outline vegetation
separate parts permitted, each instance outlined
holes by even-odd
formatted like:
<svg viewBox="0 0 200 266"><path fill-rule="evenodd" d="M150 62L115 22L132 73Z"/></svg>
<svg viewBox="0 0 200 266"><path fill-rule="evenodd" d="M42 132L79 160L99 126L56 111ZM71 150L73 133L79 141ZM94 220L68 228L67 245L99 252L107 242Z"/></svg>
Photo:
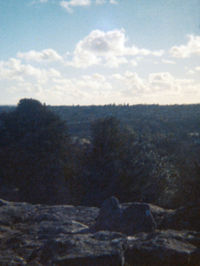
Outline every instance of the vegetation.
<svg viewBox="0 0 200 266"><path fill-rule="evenodd" d="M0 146L1 176L3 184L15 186L19 188L21 200L27 200L35 203L42 202L57 202L63 193L60 190L64 184L63 165L68 162L66 160L67 156L68 136L66 124L56 115L39 102L32 99L22 99L15 110L11 112L1 114Z"/></svg>
<svg viewBox="0 0 200 266"><path fill-rule="evenodd" d="M36 203L40 202L47 203L61 203L65 202L76 204L99 205L106 198L112 195L117 196L122 201L143 201L155 203L167 207L177 207L188 203L188 197L192 203L200 201L200 163L199 159L200 149L200 105L165 106L151 105L141 105L131 106L127 105L87 106L62 106L56 107L44 105L34 99L22 99L16 107L0 107L0 177L2 187L18 188L20 200L24 200Z"/></svg>

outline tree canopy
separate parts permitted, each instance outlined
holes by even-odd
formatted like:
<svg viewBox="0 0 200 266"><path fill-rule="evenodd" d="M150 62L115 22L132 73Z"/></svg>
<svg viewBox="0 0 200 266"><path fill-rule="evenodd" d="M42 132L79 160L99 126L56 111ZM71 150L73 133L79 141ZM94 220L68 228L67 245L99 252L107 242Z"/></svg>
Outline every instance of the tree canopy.
<svg viewBox="0 0 200 266"><path fill-rule="evenodd" d="M43 201L56 202L62 194L62 191L56 191L56 188L60 185L60 181L64 183L63 168L67 157L69 138L66 123L59 118L59 117L38 101L33 99L23 99L19 101L16 109L11 112L1 114L0 149L1 147L0 157L2 168L2 178L4 183L11 183L19 188L22 200L27 200L33 202L41 202Z"/></svg>

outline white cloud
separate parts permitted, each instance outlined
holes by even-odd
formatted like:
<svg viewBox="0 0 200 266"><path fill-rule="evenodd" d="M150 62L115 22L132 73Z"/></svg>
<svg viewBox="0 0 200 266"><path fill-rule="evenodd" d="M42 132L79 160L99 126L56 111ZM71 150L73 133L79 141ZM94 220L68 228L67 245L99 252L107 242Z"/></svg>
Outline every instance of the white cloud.
<svg viewBox="0 0 200 266"><path fill-rule="evenodd" d="M142 93L146 90L147 86L146 81L139 77L139 75L135 72L126 71L124 74L115 74L111 77L116 80L117 80L117 82L121 87L121 92L122 96L128 97L132 97L133 95L137 95Z"/></svg>
<svg viewBox="0 0 200 266"><path fill-rule="evenodd" d="M150 55L155 56L162 56L163 51L151 51L147 49L141 49L134 46L126 46L127 38L125 35L125 31L116 29L116 30L106 32L99 30L95 30L93 31L76 45L72 62L67 63L77 67L88 67L92 65L99 64L103 64L112 67L117 67L121 64L128 63L128 57L139 56L137 55L148 56Z"/></svg>
<svg viewBox="0 0 200 266"><path fill-rule="evenodd" d="M193 79L189 79L179 78L174 77L171 73L167 72L161 72L159 73L153 73L149 74L148 80L149 88L150 86L152 92L158 91L162 93L163 92L167 93L180 94L180 96L183 92L184 91L188 93L189 93L191 89L197 88Z"/></svg>
<svg viewBox="0 0 200 266"><path fill-rule="evenodd" d="M197 73L200 72L200 66L198 66L192 69L187 68L185 69L188 69L188 74L191 74L192 75Z"/></svg>
<svg viewBox="0 0 200 266"><path fill-rule="evenodd" d="M120 56L111 56L113 55L109 56L109 55L105 57L106 63L105 61L105 66L107 66L111 68L115 68L119 67L119 65L128 63L128 61L126 57Z"/></svg>
<svg viewBox="0 0 200 266"><path fill-rule="evenodd" d="M5 80L11 80L22 81L35 79L33 80L38 82L36 83L43 83L47 82L50 78L60 77L60 73L55 69L51 68L47 70L48 69L43 69L37 68L29 64L22 64L20 60L18 59L12 58L7 61L1 61L0 64L0 79Z"/></svg>
<svg viewBox="0 0 200 266"><path fill-rule="evenodd" d="M196 71L200 71L200 66L196 67L195 68Z"/></svg>
<svg viewBox="0 0 200 266"><path fill-rule="evenodd" d="M124 53L126 38L123 30L117 30L106 32L101 31L99 30L95 30L90 33L85 39L78 44L79 48L83 49L101 56L101 55L105 55L109 53L114 54L121 55Z"/></svg>
<svg viewBox="0 0 200 266"><path fill-rule="evenodd" d="M81 95L87 98L94 97L94 95L101 94L101 92L105 92L107 90L111 89L112 87L111 85L104 76L98 73L95 73L91 75L83 75L78 78L60 78L54 79L54 89L64 93L70 93L70 95L74 95L75 98L77 98Z"/></svg>
<svg viewBox="0 0 200 266"><path fill-rule="evenodd" d="M19 59L12 58L7 61L0 61L0 86L7 94L13 97L28 97L37 98L50 104L94 104L123 103L127 102L132 103L171 103L196 102L197 97L200 97L199 86L200 84L192 79L178 78L167 72L161 72L151 73L144 77L135 72L127 71L123 73L116 73L112 75L105 75L98 73L80 75L71 77L63 68L60 72L53 68L41 68L22 63ZM195 71L200 71L200 67L196 66Z"/></svg>
<svg viewBox="0 0 200 266"><path fill-rule="evenodd" d="M192 75L196 73L195 72L194 70L188 70L188 74Z"/></svg>
<svg viewBox="0 0 200 266"><path fill-rule="evenodd" d="M138 64L139 63L135 60L131 60L130 62L132 66L136 67Z"/></svg>
<svg viewBox="0 0 200 266"><path fill-rule="evenodd" d="M161 63L168 64L176 64L176 62L171 60L165 59L160 60L163 62Z"/></svg>
<svg viewBox="0 0 200 266"><path fill-rule="evenodd" d="M174 46L170 49L170 52L173 57L180 58L188 58L192 56L193 55L200 56L200 36L189 35L188 37L189 39L188 43L186 45Z"/></svg>
<svg viewBox="0 0 200 266"><path fill-rule="evenodd" d="M153 73L149 74L148 82L149 82L150 87L154 90L162 90L166 89L168 90L175 89L176 85L176 81L172 75L168 72L161 72L159 73Z"/></svg>
<svg viewBox="0 0 200 266"><path fill-rule="evenodd" d="M24 64L18 59L12 58L7 61L0 61L0 86L2 89L2 94L4 90L10 96L10 99L18 95L18 97L35 97L53 104L71 104L81 102L84 104L94 103L97 101L103 103L106 97L106 95L112 88L112 87L108 80L102 75L98 73L95 73L91 75L83 75L75 78L71 78L63 71L62 73L53 68L46 69L33 66L29 64Z"/></svg>
<svg viewBox="0 0 200 266"><path fill-rule="evenodd" d="M30 50L32 51L21 53L23 52L18 52L17 55L18 58L24 59L28 61L45 62L62 61L62 58L55 50L51 49L45 49L39 52L34 50Z"/></svg>
<svg viewBox="0 0 200 266"><path fill-rule="evenodd" d="M21 75L16 75L21 73L21 61L13 58L12 58L8 61L0 61L0 79L5 79L18 80L22 80L22 79Z"/></svg>
<svg viewBox="0 0 200 266"><path fill-rule="evenodd" d="M148 103L152 103L154 100L160 103L164 103L175 102L179 103L179 100L183 102L183 98L187 102L190 98L194 102L196 98L198 91L199 84L192 79L179 79L173 76L171 73L167 72L150 73L146 78L142 78L135 72L126 71L124 74L119 74L119 73L112 75L113 85L116 89L122 95L119 98L121 102L124 98L124 102L141 103L141 102ZM191 96L195 93L195 97ZM192 94L189 99L189 95Z"/></svg>
<svg viewBox="0 0 200 266"><path fill-rule="evenodd" d="M76 103L87 104L101 104L110 103L112 99L113 93L113 88L111 82L105 76L98 73L95 73L91 75L83 75L77 78L63 78L55 80L55 84L53 85L53 89L62 96L62 101L65 100L64 104L68 103L73 104L74 102ZM71 102L68 101L70 100Z"/></svg>
<svg viewBox="0 0 200 266"><path fill-rule="evenodd" d="M114 5L118 4L118 1L116 0L72 0L68 1L64 0L62 1L60 1L60 6L66 9L67 11L67 12L71 13L73 12L73 8L76 7L84 7L92 5L92 4L101 5L108 3L111 4L116 4ZM44 1L46 0L42 0Z"/></svg>
<svg viewBox="0 0 200 266"><path fill-rule="evenodd" d="M68 1L62 1L60 2L60 6L64 8L69 12L71 13L72 11L73 13L73 9L71 8L75 7L80 6L78 7L83 6L90 6L91 4L91 0L72 0Z"/></svg>
<svg viewBox="0 0 200 266"><path fill-rule="evenodd" d="M78 79L74 80L74 82L76 86L77 87L83 91L84 91L91 94L101 94L101 92L111 89L112 87L110 84L103 75L96 73L97 74L89 75L85 75Z"/></svg>

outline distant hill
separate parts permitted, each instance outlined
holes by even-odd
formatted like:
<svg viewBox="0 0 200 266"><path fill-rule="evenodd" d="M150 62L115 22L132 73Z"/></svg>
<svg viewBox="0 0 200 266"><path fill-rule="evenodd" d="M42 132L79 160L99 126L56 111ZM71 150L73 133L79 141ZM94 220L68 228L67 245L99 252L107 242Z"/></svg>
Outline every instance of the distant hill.
<svg viewBox="0 0 200 266"><path fill-rule="evenodd" d="M127 125L135 131L142 135L157 134L174 134L180 136L194 136L200 134L200 104L192 104L190 105L167 105L163 106L157 105L111 105L97 106L93 105L89 106L47 106L53 111L59 115L67 123L71 134L82 137L88 137L90 134L90 124L97 119L109 116L113 116L119 119L123 124ZM0 112L5 111L10 111L14 110L15 106L0 106Z"/></svg>
<svg viewBox="0 0 200 266"><path fill-rule="evenodd" d="M129 126L142 135L159 133L162 134L174 133L180 135L187 135L194 132L200 132L200 104L193 105L169 105L165 106L153 105L116 105L94 106L52 106L48 107L54 111L63 119L67 122L70 132L74 135L78 135L82 137L85 137L89 135L89 129L91 122L97 119L109 116L113 116L121 120L121 122Z"/></svg>

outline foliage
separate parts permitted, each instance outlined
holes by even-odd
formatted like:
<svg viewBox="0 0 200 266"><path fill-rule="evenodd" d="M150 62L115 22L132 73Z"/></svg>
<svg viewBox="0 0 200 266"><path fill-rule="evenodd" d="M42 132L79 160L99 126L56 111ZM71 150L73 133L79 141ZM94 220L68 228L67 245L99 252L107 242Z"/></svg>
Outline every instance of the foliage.
<svg viewBox="0 0 200 266"><path fill-rule="evenodd" d="M33 99L22 99L16 107L0 107L0 175L2 185L8 184L19 188L21 200L28 200L32 202L43 202L52 203L65 201L74 204L99 205L108 196L115 195L122 201L145 201L155 203L167 207L174 208L188 203L188 199L192 202L198 202L200 198L200 163L199 159L200 149L200 105L176 105L170 106L148 105L137 105L133 106L125 105L87 106L46 106Z"/></svg>
<svg viewBox="0 0 200 266"><path fill-rule="evenodd" d="M109 117L96 120L91 126L91 144L90 151L87 155L82 170L83 175L79 176L76 185L83 196L81 199L81 204L94 205L100 205L104 199L115 194L121 201L146 201L153 202L158 199L163 191L164 184L166 184L166 175L160 176L161 167L159 164L158 155L156 155L151 146L146 143L139 141L138 136L136 136L135 132L120 123L120 121L113 117Z"/></svg>
<svg viewBox="0 0 200 266"><path fill-rule="evenodd" d="M31 99L22 99L15 110L9 113L2 113L1 118L0 145L1 148L0 157L2 168L3 183L9 183L19 188L21 200L27 200L35 203L40 202L56 202L62 193L62 191L56 191L57 186L61 187L59 183L64 183L63 168L67 154L67 144L69 139L65 123L56 115L47 109L46 106L35 100Z"/></svg>
<svg viewBox="0 0 200 266"><path fill-rule="evenodd" d="M69 129L71 134L83 137L90 138L90 124L96 120L110 116L114 116L116 119L120 120L123 125L134 131L137 138L137 147L140 152L136 153L132 160L130 156L128 162L133 161L133 164L140 165L140 167L134 167L134 169L138 169L139 175L135 171L125 180L130 180L125 185L127 198L131 200L135 195L139 195L138 190L143 191L143 196L138 198L143 199L169 207L175 207L186 204L190 198L190 202L196 202L200 200L199 177L199 169L196 165L200 165L199 157L200 151L200 104L192 105L172 105L168 106L150 105L117 105L95 106L74 106L70 107L66 106L50 107L69 123ZM151 178L153 186L147 186L146 172ZM155 189L155 192L146 197L144 191L153 191ZM134 174L134 180L138 179L137 185L131 186ZM154 185L158 183L159 190ZM133 192L127 193L130 189Z"/></svg>

